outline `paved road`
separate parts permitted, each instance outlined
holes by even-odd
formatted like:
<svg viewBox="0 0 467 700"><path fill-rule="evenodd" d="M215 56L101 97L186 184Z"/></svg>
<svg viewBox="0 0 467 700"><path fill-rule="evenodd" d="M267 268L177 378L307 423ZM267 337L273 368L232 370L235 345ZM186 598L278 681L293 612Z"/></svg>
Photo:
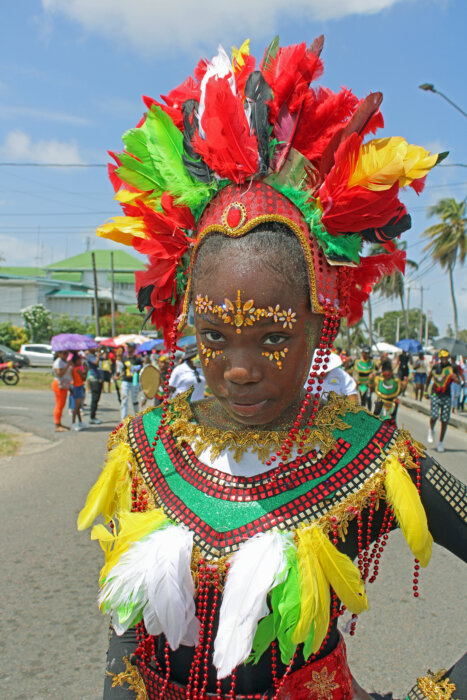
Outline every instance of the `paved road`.
<svg viewBox="0 0 467 700"><path fill-rule="evenodd" d="M101 694L108 622L98 614L96 602L96 583L102 560L98 545L89 541L87 533L76 533L76 517L88 490L99 472L108 433L119 420L115 396L103 395L100 414L104 424L82 433L54 434L51 417L53 398L49 392L2 390L0 394L0 424L7 423L50 440L40 453L0 460L3 487L1 491L2 571L2 634L0 648L3 663L0 678L0 697L15 700L99 700ZM353 672L364 687L381 691L392 689L402 697L414 679L429 667L435 670L456 660L465 649L466 614L464 602L467 578L464 566L450 554L435 546L432 564L421 575L421 598L417 601L411 596L412 558L398 533L394 533L384 555L380 576L369 590L371 610L359 619L355 638L346 637ZM467 434L450 429L446 442L447 450L441 461L458 476L466 480ZM426 440L426 417L403 408L400 419L420 441Z"/></svg>

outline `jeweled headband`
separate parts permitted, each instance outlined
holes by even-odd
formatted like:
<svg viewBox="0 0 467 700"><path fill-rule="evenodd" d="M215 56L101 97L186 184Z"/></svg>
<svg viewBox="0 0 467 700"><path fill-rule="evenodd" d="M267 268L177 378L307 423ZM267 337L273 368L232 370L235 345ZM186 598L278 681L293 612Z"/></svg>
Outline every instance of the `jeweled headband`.
<svg viewBox="0 0 467 700"><path fill-rule="evenodd" d="M396 248L393 240L410 227L410 218L398 197L400 188L408 185L421 192L426 174L441 159L399 137L363 141L366 136L384 125L380 110L382 93L373 93L360 100L344 87L338 94L324 87L309 87L322 72L321 52L324 38L320 37L310 45L280 47L277 37L266 50L258 69L247 42L229 58L221 46L212 61L200 60L192 76L159 101L144 97L148 110L138 126L124 134L125 152L112 155L116 163L109 166L109 174L124 214L98 229L98 234L134 247L149 256L148 270L135 273L139 308L147 308L154 324L162 329L167 343L172 342L178 319L183 324L191 279L191 267L200 242L213 231L230 236L244 236L259 224L269 221L282 221L298 236L307 264L313 310L319 314L331 310L355 323L376 281L397 269L404 270L405 254ZM365 242L379 242L386 252L366 257L361 254Z"/></svg>

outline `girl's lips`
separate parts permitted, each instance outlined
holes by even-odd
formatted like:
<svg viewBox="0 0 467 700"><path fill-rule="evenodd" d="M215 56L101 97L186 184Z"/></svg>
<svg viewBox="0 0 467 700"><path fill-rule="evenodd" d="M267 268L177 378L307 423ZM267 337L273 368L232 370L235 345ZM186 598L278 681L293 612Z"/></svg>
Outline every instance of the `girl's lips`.
<svg viewBox="0 0 467 700"><path fill-rule="evenodd" d="M239 415L246 416L250 417L255 415L263 409L267 402L267 399L257 403L244 404L246 403L238 403L231 401L229 401L231 408L233 412Z"/></svg>

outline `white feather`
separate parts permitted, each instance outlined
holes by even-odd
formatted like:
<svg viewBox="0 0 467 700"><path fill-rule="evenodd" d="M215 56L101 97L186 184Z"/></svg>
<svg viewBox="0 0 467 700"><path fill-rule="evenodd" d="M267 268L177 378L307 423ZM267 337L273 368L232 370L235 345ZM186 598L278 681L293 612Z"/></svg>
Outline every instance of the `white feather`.
<svg viewBox="0 0 467 700"><path fill-rule="evenodd" d="M221 679L229 675L232 670L247 659L251 651L254 637L259 620L268 613L267 596L268 592L282 581L286 564L285 549L289 542L289 537L276 531L256 535L241 545L238 551L233 557L226 581L220 612L218 632L215 640L213 661L218 671L217 676Z"/></svg>
<svg viewBox="0 0 467 700"><path fill-rule="evenodd" d="M194 599L194 586L191 574L191 561L193 542L193 533L181 526L171 525L157 532L157 540L154 544L153 556L150 569L147 576L147 589L148 601L143 614L146 627L150 634L157 634L163 631L171 648L175 651L182 642L193 646L197 641L197 623L195 622L196 610Z"/></svg>
<svg viewBox="0 0 467 700"><path fill-rule="evenodd" d="M207 69L202 79L200 87L201 93L198 113L199 123L199 133L201 138L205 139L205 133L202 127L202 120L205 109L206 86L209 80L213 78L222 78L230 74L229 83L233 94L236 95L236 86L233 67L231 61L228 56L223 47L219 44L218 49L218 54L213 58L211 63L207 62Z"/></svg>
<svg viewBox="0 0 467 700"><path fill-rule="evenodd" d="M121 556L119 561L110 571L99 595L98 601L100 605L105 604L113 615L113 626L118 635L124 634L131 621L130 617L125 621L121 621L117 612L117 609L130 603L136 608L142 609L147 601L147 577L152 563L155 532L142 540L132 543L128 550Z"/></svg>
<svg viewBox="0 0 467 700"><path fill-rule="evenodd" d="M193 534L183 527L172 525L157 530L143 540L133 543L111 570L99 596L99 604L105 603L114 617L113 625L117 634L122 635L128 628L131 618L121 621L118 614L118 608L131 604L134 609L142 610L146 628L150 634L156 635L164 633L172 649L176 649L182 643L191 647L198 642L199 632L199 622L196 617L196 609L194 599L194 586L191 574L191 559L193 543Z"/></svg>

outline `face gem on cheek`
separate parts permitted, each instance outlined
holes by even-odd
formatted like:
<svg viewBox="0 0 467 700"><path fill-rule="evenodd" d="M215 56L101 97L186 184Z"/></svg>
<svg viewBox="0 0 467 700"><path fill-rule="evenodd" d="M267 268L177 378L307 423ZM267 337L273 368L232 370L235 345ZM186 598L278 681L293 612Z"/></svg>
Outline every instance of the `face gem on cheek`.
<svg viewBox="0 0 467 700"><path fill-rule="evenodd" d="M286 353L288 353L288 348L284 348L283 350L278 350L270 352L262 352L262 355L268 358L269 360L277 362L277 366L279 370L282 370L282 358L286 358Z"/></svg>
<svg viewBox="0 0 467 700"><path fill-rule="evenodd" d="M210 359L216 359L214 358L220 355L225 351L221 349L218 350L206 347L201 341L200 346L201 352L204 357L204 361L206 366L209 364Z"/></svg>

